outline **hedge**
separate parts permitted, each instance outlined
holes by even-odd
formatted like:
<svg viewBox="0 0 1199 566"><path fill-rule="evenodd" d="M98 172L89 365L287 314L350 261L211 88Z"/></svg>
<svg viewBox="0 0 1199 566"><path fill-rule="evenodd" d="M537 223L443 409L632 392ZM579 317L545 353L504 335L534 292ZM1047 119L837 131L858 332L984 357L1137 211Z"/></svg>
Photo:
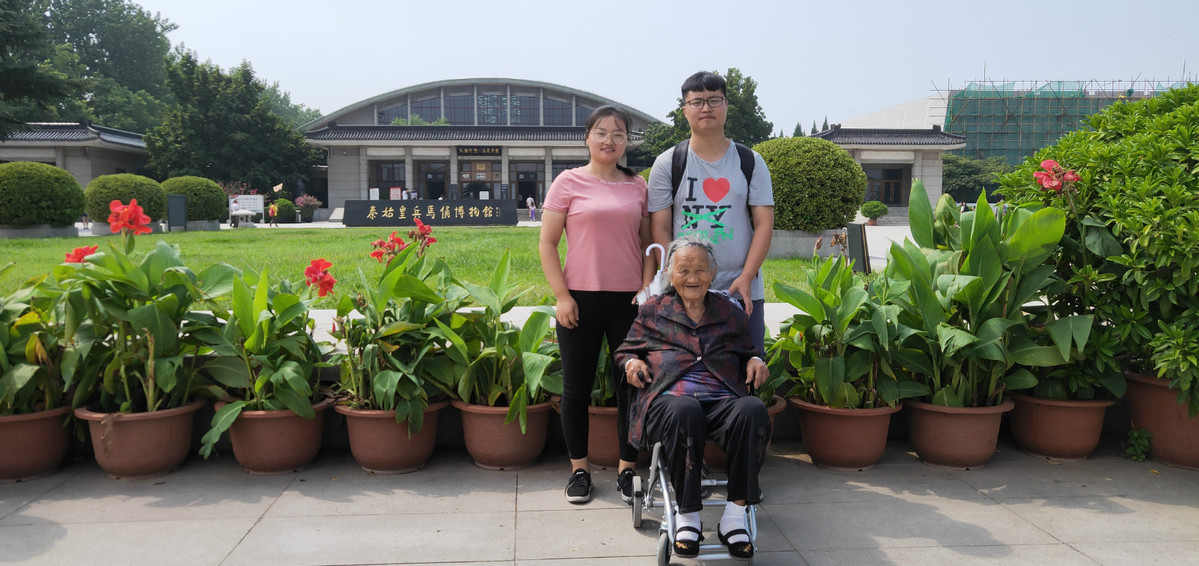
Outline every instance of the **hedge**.
<svg viewBox="0 0 1199 566"><path fill-rule="evenodd" d="M155 180L139 175L123 173L99 176L92 180L85 189L86 209L89 215L94 221L105 222L110 214L110 203L115 199L127 204L136 197L139 207L155 222L166 218L166 194L162 187Z"/></svg>
<svg viewBox="0 0 1199 566"><path fill-rule="evenodd" d="M168 194L183 195L187 197L187 221L222 221L229 217L228 197L217 183L209 179L196 176L182 176L168 179L162 182L161 187Z"/></svg>
<svg viewBox="0 0 1199 566"><path fill-rule="evenodd" d="M0 165L0 224L16 227L26 227L40 225L49 225L57 227L72 226L85 210L84 192L79 183L69 172L48 164L32 162L13 162Z"/></svg>
<svg viewBox="0 0 1199 566"><path fill-rule="evenodd" d="M833 143L823 139L806 137L768 139L752 148L761 154L770 171L774 198L775 229L816 232L843 227L854 220L863 201L867 185L867 178L860 165L855 162L848 152Z"/></svg>

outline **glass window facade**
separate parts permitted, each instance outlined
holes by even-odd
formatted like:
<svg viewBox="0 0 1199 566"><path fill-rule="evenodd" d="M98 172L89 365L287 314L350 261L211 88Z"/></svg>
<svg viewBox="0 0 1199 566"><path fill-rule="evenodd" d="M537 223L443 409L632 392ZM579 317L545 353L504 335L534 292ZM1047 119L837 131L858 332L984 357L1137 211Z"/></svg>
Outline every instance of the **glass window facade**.
<svg viewBox="0 0 1199 566"><path fill-rule="evenodd" d="M376 161L374 169L374 178L370 180L370 186L379 188L380 192L381 198L388 199L390 193L389 189L393 187L403 187L405 182L405 174L404 161Z"/></svg>
<svg viewBox="0 0 1199 566"><path fill-rule="evenodd" d="M593 107L581 104L576 104L575 120L575 126L582 127L586 125L587 119L594 110Z"/></svg>
<svg viewBox="0 0 1199 566"><path fill-rule="evenodd" d="M417 101L412 103L412 109L411 113L415 114L426 122L430 123L438 121L441 117L441 104L439 96Z"/></svg>
<svg viewBox="0 0 1199 566"><path fill-rule="evenodd" d="M536 126L540 124L540 97L535 94L519 94L512 97L511 112L511 125Z"/></svg>
<svg viewBox="0 0 1199 566"><path fill-rule="evenodd" d="M478 125L507 125L507 96L503 94L481 94L477 97L478 103Z"/></svg>
<svg viewBox="0 0 1199 566"><path fill-rule="evenodd" d="M377 123L381 125L388 125L398 119L407 120L408 116L408 109L407 104L402 104L400 105L391 107L379 112Z"/></svg>
<svg viewBox="0 0 1199 566"><path fill-rule="evenodd" d="M471 102L474 95L470 93L456 93L445 95L445 113L447 121L453 125L474 125L474 110Z"/></svg>
<svg viewBox="0 0 1199 566"><path fill-rule="evenodd" d="M572 126L571 113L571 103L568 101L563 101L545 97L544 102L545 109L544 114L544 126Z"/></svg>

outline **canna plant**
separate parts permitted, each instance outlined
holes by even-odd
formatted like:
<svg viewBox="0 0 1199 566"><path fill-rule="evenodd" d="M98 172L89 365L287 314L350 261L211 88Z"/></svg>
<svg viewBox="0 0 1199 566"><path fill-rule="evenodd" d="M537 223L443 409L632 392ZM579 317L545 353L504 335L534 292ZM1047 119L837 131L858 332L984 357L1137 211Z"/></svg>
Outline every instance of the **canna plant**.
<svg viewBox="0 0 1199 566"><path fill-rule="evenodd" d="M1037 382L1028 367L1048 367L1065 364L1073 352L1084 350L1092 320L1086 315L1067 316L1036 328L1025 306L1043 299L1044 290L1053 276L1055 266L1046 262L1056 249L1065 229L1065 214L1054 207L1016 207L1001 215L981 194L975 211L959 212L949 196L943 196L934 210L920 181L913 183L910 211L912 241L892 245L885 278L909 283L906 292L896 300L903 307L897 318L907 328L900 333L895 359L930 388L929 402L945 406L983 407L1001 404L1006 390L1032 388Z"/></svg>
<svg viewBox="0 0 1199 566"><path fill-rule="evenodd" d="M195 313L189 335L209 357L199 368L216 383L204 388L215 397L226 403L214 413L209 431L202 437L201 456L208 457L221 436L230 428L243 410L288 410L305 419L315 418L313 403L321 397L317 387L318 368L333 365L321 360L334 349L332 344L319 342L312 336L315 324L308 314L318 296L326 296L335 281L327 271L329 264L322 259L312 261L307 290L297 289L286 279L273 286L265 269L260 275L251 273L233 280L230 309L214 304L211 313Z"/></svg>
<svg viewBox="0 0 1199 566"><path fill-rule="evenodd" d="M424 413L432 398L452 395L460 369L446 354L446 344L458 334L449 327L466 321L455 313L470 301L467 291L453 281L449 267L443 260L426 257L423 252L436 241L431 235L432 230L418 219L416 228L408 233L409 243L393 234L372 244L376 249L370 255L386 265L376 282L369 281L361 271L364 293L357 297L343 296L338 305L333 336L346 344L346 353L339 356L341 375L338 391L343 404L359 409L394 410L396 422L407 422L410 435L422 430ZM465 368L465 359L458 362Z"/></svg>
<svg viewBox="0 0 1199 566"><path fill-rule="evenodd" d="M792 392L809 402L836 408L872 408L895 405L900 399L920 396L928 392L927 386L912 381L898 369L891 356L892 344L901 334L898 320L899 306L893 301L908 290L909 282L879 279L868 288L860 276L853 272L852 265L837 257L829 257L818 268L805 268L800 271L813 292L808 292L781 282L774 282L775 295L799 309L798 313L782 324L779 335L771 349L771 367L782 366L781 360L786 359L796 371L790 377L794 385Z"/></svg>

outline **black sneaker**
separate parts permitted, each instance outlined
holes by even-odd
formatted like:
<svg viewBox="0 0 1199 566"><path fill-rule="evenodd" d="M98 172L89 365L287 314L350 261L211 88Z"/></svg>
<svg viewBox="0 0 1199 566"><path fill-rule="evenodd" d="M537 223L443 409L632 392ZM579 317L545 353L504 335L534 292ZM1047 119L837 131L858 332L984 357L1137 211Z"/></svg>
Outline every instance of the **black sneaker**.
<svg viewBox="0 0 1199 566"><path fill-rule="evenodd" d="M592 482L590 474L585 470L580 468L575 470L570 477L565 492L566 498L570 503L581 504L589 502L592 496Z"/></svg>
<svg viewBox="0 0 1199 566"><path fill-rule="evenodd" d="M633 490L633 479L636 475L633 469L627 468L618 474L617 483L617 490L619 491L621 499L628 504L632 504L634 495Z"/></svg>

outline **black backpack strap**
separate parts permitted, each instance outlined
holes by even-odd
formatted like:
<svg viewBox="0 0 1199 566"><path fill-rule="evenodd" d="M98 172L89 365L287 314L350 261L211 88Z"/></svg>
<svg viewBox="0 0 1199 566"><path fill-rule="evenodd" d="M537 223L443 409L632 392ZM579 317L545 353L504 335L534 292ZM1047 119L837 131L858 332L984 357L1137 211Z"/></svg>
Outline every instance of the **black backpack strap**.
<svg viewBox="0 0 1199 566"><path fill-rule="evenodd" d="M672 189L672 204L677 194L678 189L680 185L686 165L690 139L688 137L674 146L672 157L671 177Z"/></svg>
<svg viewBox="0 0 1199 566"><path fill-rule="evenodd" d="M745 177L747 184L747 207L750 192L752 185L752 178L756 163L752 149L745 145L740 143L735 143L740 160L741 169Z"/></svg>

